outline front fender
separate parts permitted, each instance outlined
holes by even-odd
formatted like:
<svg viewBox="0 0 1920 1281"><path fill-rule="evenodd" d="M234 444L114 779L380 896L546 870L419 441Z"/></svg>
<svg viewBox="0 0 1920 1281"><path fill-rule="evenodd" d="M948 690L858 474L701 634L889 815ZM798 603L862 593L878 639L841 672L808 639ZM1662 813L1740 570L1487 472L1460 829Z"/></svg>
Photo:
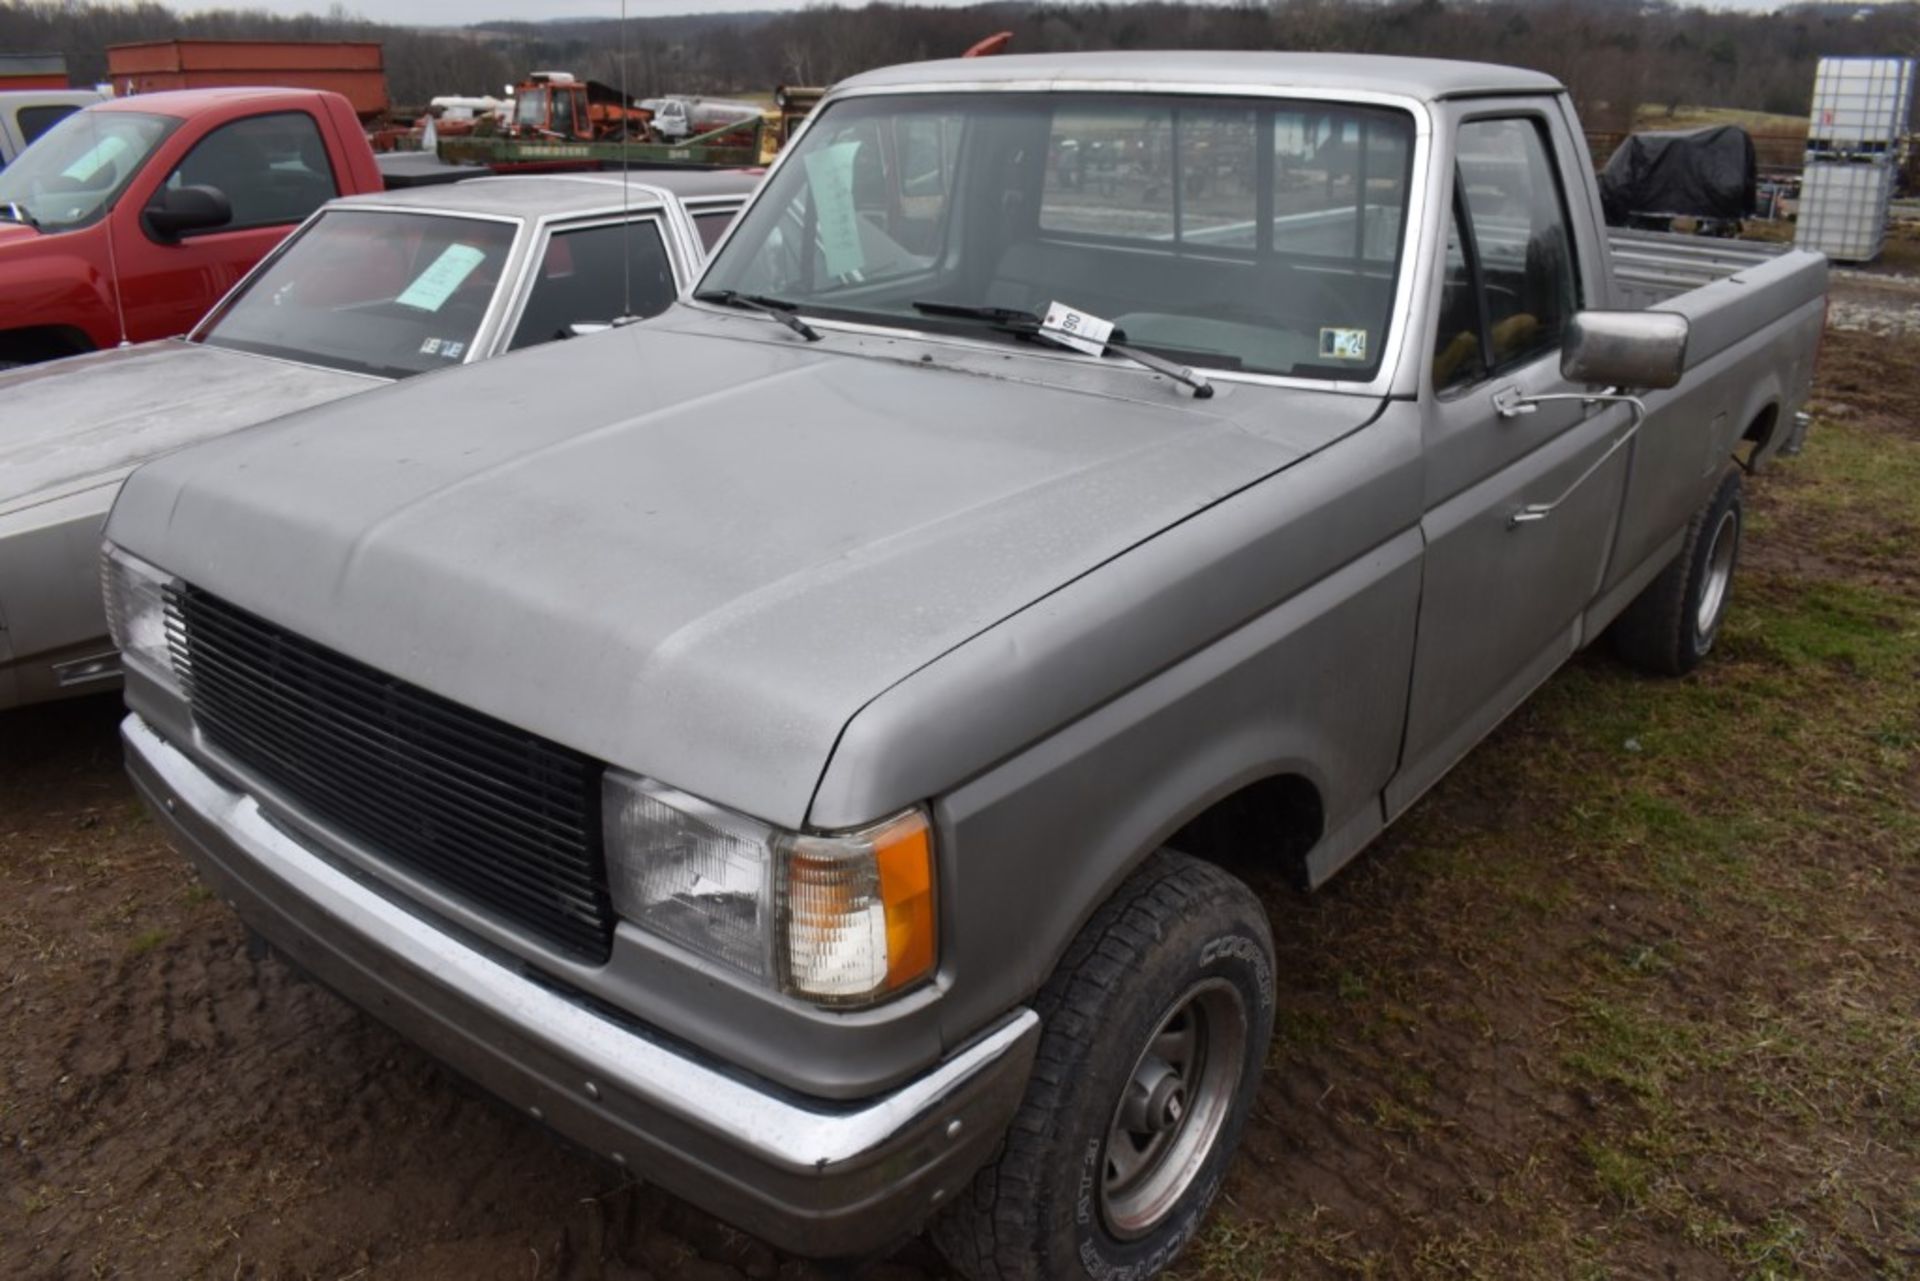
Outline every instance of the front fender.
<svg viewBox="0 0 1920 1281"><path fill-rule="evenodd" d="M99 584L99 557L105 522L124 477L117 473L107 482L36 505L19 507L0 516L0 617L5 617L7 645L17 662L98 642L103 649L109 644Z"/></svg>
<svg viewBox="0 0 1920 1281"><path fill-rule="evenodd" d="M1257 778L1295 774L1317 790L1325 823L1311 866L1335 866L1378 827L1379 793L1399 762L1420 590L1422 477L1417 412L1389 412L1368 427L1150 540L971 641L875 700L845 731L815 799L811 823L831 828L856 812L932 796L939 843L944 1040L951 1043L1037 991L1076 932L1143 858L1211 804Z"/></svg>
<svg viewBox="0 0 1920 1281"><path fill-rule="evenodd" d="M82 332L94 348L110 347L118 341L112 282L106 268L103 234L99 226L74 232L11 239L0 245L0 332L0 341L19 331L66 328Z"/></svg>

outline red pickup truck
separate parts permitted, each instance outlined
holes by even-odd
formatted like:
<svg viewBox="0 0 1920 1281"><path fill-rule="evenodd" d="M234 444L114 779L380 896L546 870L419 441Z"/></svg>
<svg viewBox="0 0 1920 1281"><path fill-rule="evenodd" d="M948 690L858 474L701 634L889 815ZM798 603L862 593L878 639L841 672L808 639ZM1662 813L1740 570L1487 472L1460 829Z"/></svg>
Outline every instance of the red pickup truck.
<svg viewBox="0 0 1920 1281"><path fill-rule="evenodd" d="M0 368L185 333L262 257L327 199L382 190L383 179L349 102L335 93L308 90L234 88L158 93L97 104L58 123L0 174Z"/></svg>

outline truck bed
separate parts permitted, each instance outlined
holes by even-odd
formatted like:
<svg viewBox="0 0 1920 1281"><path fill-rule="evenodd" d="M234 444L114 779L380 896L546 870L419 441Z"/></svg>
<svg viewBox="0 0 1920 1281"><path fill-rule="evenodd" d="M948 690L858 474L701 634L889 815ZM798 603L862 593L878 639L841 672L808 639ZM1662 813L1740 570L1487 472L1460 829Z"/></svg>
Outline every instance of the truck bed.
<svg viewBox="0 0 1920 1281"><path fill-rule="evenodd" d="M1631 307L1644 309L1662 304L1682 294L1767 263L1794 250L1790 244L1735 240L1676 233L1613 229L1608 234L1616 280Z"/></svg>

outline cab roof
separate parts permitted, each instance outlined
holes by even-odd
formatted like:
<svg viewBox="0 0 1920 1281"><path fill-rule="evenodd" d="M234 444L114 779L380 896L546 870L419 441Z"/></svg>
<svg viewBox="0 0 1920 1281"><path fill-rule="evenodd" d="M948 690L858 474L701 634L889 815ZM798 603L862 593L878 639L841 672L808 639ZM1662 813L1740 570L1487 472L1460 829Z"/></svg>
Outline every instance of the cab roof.
<svg viewBox="0 0 1920 1281"><path fill-rule="evenodd" d="M321 90L280 87L219 87L152 92L108 99L95 105L91 110L141 112L185 118L211 106L257 103L262 105L310 103Z"/></svg>
<svg viewBox="0 0 1920 1281"><path fill-rule="evenodd" d="M837 90L927 86L945 83L1045 87L1054 82L1112 82L1115 89L1204 86L1228 94L1247 89L1347 90L1398 95L1430 101L1469 96L1560 93L1565 87L1548 75L1512 67L1461 61L1338 53L1173 50L1011 55L902 64L847 78Z"/></svg>
<svg viewBox="0 0 1920 1281"><path fill-rule="evenodd" d="M630 207L637 210L659 207L666 199L748 195L762 178L759 172L737 170L716 172L638 171L632 174L627 195L623 196L621 178L616 174L489 176L458 182L343 198L332 202L335 206L427 209L459 215L489 215L525 218L587 214Z"/></svg>

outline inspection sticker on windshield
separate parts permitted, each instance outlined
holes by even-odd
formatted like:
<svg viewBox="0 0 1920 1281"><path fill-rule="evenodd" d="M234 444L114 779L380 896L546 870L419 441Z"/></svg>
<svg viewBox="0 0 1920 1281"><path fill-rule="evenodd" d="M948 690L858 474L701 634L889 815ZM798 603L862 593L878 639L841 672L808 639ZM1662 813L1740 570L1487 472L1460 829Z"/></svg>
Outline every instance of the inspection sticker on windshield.
<svg viewBox="0 0 1920 1281"><path fill-rule="evenodd" d="M1322 327L1319 332L1319 354L1321 359L1364 362L1367 358L1367 333L1366 329Z"/></svg>
<svg viewBox="0 0 1920 1281"><path fill-rule="evenodd" d="M1066 346L1090 355L1102 355L1115 327L1113 323L1079 311L1056 301L1050 304L1040 326L1042 332Z"/></svg>
<svg viewBox="0 0 1920 1281"><path fill-rule="evenodd" d="M464 244L455 244L447 247L432 264L415 279L396 299L398 304L430 312L437 312L460 286L486 258L486 252Z"/></svg>

